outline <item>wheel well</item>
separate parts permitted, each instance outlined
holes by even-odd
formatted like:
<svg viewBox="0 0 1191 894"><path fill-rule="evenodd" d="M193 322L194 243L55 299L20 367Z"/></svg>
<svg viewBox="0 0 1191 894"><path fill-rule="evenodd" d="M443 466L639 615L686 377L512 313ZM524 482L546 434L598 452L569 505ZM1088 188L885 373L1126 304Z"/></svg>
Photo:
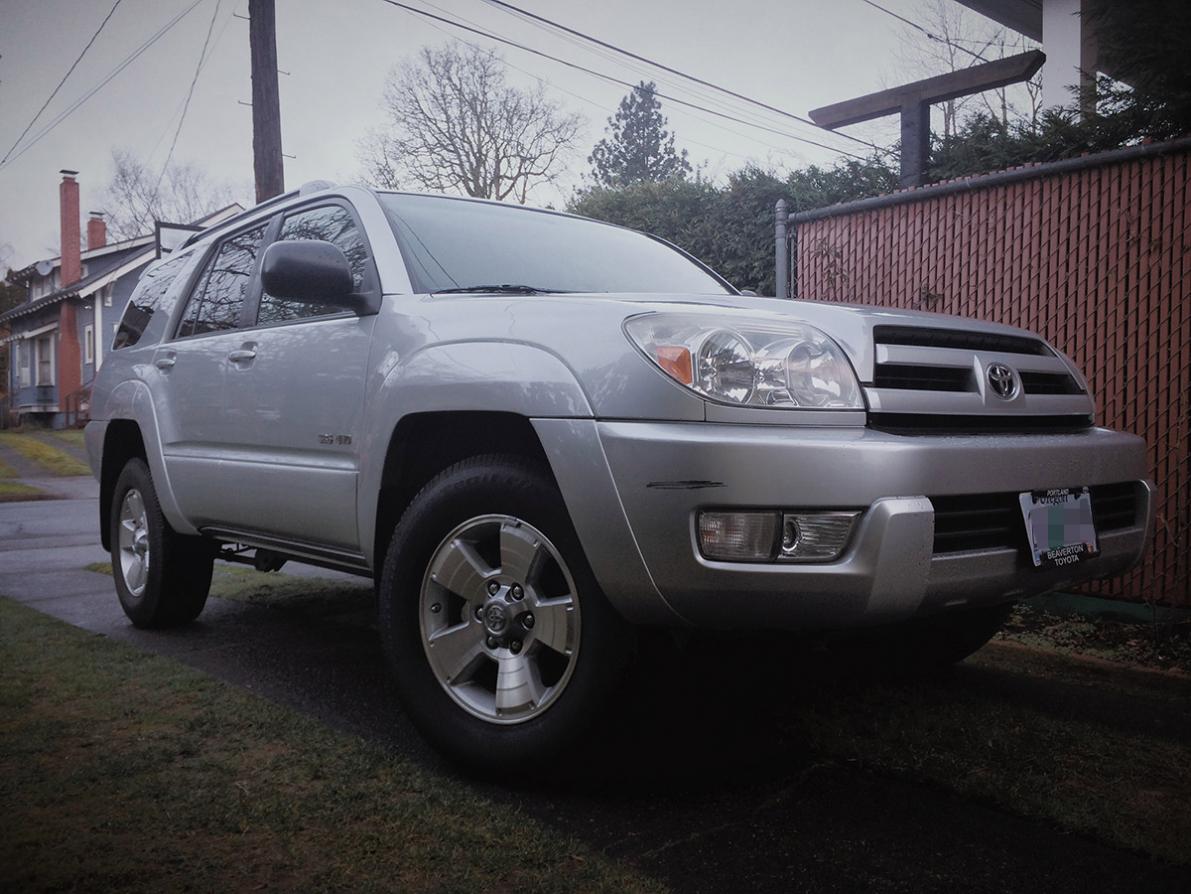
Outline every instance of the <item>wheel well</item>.
<svg viewBox="0 0 1191 894"><path fill-rule="evenodd" d="M461 460L481 454L500 453L531 457L548 462L536 432L527 418L512 412L422 412L408 415L398 423L391 437L385 460L378 503L374 548L374 566L379 577L392 533L406 508L422 487L441 471Z"/></svg>
<svg viewBox="0 0 1191 894"><path fill-rule="evenodd" d="M108 523L111 503L117 479L128 460L135 457L147 460L143 438L136 422L129 420L113 420L108 424L103 445L99 505L101 541L104 549L110 549L110 535Z"/></svg>

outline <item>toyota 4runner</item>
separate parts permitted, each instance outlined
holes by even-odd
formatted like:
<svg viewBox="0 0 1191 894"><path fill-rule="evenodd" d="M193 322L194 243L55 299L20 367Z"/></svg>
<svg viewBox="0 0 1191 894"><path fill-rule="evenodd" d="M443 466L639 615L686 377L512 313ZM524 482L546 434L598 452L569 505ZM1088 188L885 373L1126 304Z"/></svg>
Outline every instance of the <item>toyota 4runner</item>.
<svg viewBox="0 0 1191 894"><path fill-rule="evenodd" d="M121 604L134 625L158 627L192 621L204 607L216 558L247 559L266 571L291 559L370 576L376 584L381 635L408 713L427 737L458 760L493 768L556 752L586 728L617 684L636 626L830 631L929 619L921 655L939 663L960 660L993 635L1013 600L1121 572L1139 560L1150 534L1153 500L1140 438L1096 427L1087 382L1068 358L1028 331L938 315L746 296L694 258L659 239L585 218L489 202L318 185L273 199L190 240L147 269L123 313L111 352L95 382L86 442L101 487L100 522Z"/></svg>

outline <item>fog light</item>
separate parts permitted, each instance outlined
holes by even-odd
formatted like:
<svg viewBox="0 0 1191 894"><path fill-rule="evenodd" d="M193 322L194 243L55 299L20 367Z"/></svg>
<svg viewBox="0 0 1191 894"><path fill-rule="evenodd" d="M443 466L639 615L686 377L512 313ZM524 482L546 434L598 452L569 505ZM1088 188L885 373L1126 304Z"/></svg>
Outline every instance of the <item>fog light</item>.
<svg viewBox="0 0 1191 894"><path fill-rule="evenodd" d="M738 512L704 511L698 515L698 535L700 551L708 559L728 561L764 561L773 559L777 538L780 516L777 512Z"/></svg>
<svg viewBox="0 0 1191 894"><path fill-rule="evenodd" d="M797 513L785 513L782 520L782 535L778 558L787 561L827 561L837 558L844 550L859 512L801 512Z"/></svg>

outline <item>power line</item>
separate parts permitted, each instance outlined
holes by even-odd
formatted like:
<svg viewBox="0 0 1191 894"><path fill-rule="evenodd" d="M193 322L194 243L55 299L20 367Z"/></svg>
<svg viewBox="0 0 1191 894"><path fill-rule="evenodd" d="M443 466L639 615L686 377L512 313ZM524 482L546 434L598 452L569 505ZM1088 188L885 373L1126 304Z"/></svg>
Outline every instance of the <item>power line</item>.
<svg viewBox="0 0 1191 894"><path fill-rule="evenodd" d="M223 0L216 0L215 6L192 78L184 102L180 119L153 191L153 200L155 201L177 144L197 82L205 62L216 20Z"/></svg>
<svg viewBox="0 0 1191 894"><path fill-rule="evenodd" d="M820 128L817 124L809 118L779 108L643 56L514 5L500 0L486 0L488 3L547 24L557 29L603 47L619 54L645 63L675 75L723 93L771 112L813 127ZM875 144L847 134L839 133L838 136L845 138L879 152L887 151Z"/></svg>
<svg viewBox="0 0 1191 894"><path fill-rule="evenodd" d="M509 39L426 11L395 0L381 0L381 2L480 36L521 50L629 89L636 89L634 84L547 53ZM655 95L668 101L739 123L847 156L860 161L868 161L864 157L823 143L753 122L663 93L655 91Z"/></svg>
<svg viewBox="0 0 1191 894"><path fill-rule="evenodd" d="M720 109L730 111L734 109L731 103L712 91L696 86L680 85L676 79L671 80L660 76L647 65L624 60L613 53L553 28L541 22L517 13L510 13L519 19L554 38L559 38L574 46L591 53L603 60L630 70L644 79L648 78L664 85L670 85ZM443 10L427 0L422 0L426 5ZM471 21L461 16L457 16L465 21ZM703 121L707 119L691 116Z"/></svg>
<svg viewBox="0 0 1191 894"><path fill-rule="evenodd" d="M503 65L544 83L556 90L567 94L604 112L608 112L608 105L559 86L535 73L519 67L503 59L499 59ZM687 138L684 138L684 142L727 155L747 160L750 156ZM740 138L739 133L716 122L689 111L683 113L710 126ZM478 45L464 38L453 35L432 22L426 22L430 27L449 38L478 50L482 49ZM805 161L805 157L778 146L758 140L754 141L784 155L798 158ZM442 8L433 3L423 0L427 5L445 12ZM463 21L474 25L478 24L462 16L458 17Z"/></svg>
<svg viewBox="0 0 1191 894"><path fill-rule="evenodd" d="M172 129L174 118L181 113L186 102L185 96L177 105L174 112L170 115L148 154L144 158L146 165L150 165L158 149ZM215 36L206 59L202 62L200 69L204 67L217 50L228 26L235 17L234 6L231 13L225 19L219 31Z"/></svg>
<svg viewBox="0 0 1191 894"><path fill-rule="evenodd" d="M871 0L860 0L864 3L899 20L908 26L922 33L931 40L949 45L955 49L965 53L982 62L990 61L980 53L970 50L955 43L949 38L935 34L923 26Z"/></svg>
<svg viewBox="0 0 1191 894"><path fill-rule="evenodd" d="M123 0L115 0L115 2L96 30L60 81L6 153L0 163L6 162L16 148L55 97L86 54Z"/></svg>
<svg viewBox="0 0 1191 894"><path fill-rule="evenodd" d="M88 100L138 58L170 30L203 0L195 0L191 4L179 13L124 60L102 80L49 123L18 151L3 164L11 164L22 156Z"/></svg>
<svg viewBox="0 0 1191 894"><path fill-rule="evenodd" d="M503 59L499 59L505 66L546 84L554 89L571 96L606 113L609 109L608 104L599 102L560 86L535 73L519 67ZM737 137L745 139L740 133L694 112L681 110L680 113ZM719 147L684 138L684 141L717 152L745 159L749 156ZM479 50L479 45L460 37L451 34L432 22L426 22L430 27L449 38ZM805 161L805 157L778 146L752 138L756 142L779 153ZM421 0L424 4L445 14L453 14L430 0ZM477 22L457 13L452 13L460 20L476 27L481 27ZM594 50L600 57L615 64L612 54ZM561 35L564 39L578 47L590 49L577 40ZM648 70L644 66L636 67L637 72L648 75ZM545 31L550 30L538 23L530 21L529 23Z"/></svg>

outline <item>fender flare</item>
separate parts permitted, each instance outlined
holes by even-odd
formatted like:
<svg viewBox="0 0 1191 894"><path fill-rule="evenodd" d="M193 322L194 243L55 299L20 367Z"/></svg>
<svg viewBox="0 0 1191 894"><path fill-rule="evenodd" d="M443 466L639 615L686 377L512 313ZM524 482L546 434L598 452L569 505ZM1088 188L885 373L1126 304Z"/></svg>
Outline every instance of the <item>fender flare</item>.
<svg viewBox="0 0 1191 894"><path fill-rule="evenodd" d="M149 388L145 383L131 378L122 382L112 390L103 408L103 419L108 422L125 420L134 422L138 426L145 449L146 458L160 505L164 516L174 530L183 535L197 535L198 531L185 517L175 499L161 445L157 415Z"/></svg>
<svg viewBox="0 0 1191 894"><path fill-rule="evenodd" d="M417 413L478 411L512 413L529 419L541 417L592 418L591 404L571 369L557 355L532 344L506 340L467 341L434 344L403 359L395 359L386 373L383 367L375 375L384 377L371 388L365 409L366 429L361 452L358 515L361 548L370 563L374 561L373 551L379 498L386 456L394 433L404 417Z"/></svg>

